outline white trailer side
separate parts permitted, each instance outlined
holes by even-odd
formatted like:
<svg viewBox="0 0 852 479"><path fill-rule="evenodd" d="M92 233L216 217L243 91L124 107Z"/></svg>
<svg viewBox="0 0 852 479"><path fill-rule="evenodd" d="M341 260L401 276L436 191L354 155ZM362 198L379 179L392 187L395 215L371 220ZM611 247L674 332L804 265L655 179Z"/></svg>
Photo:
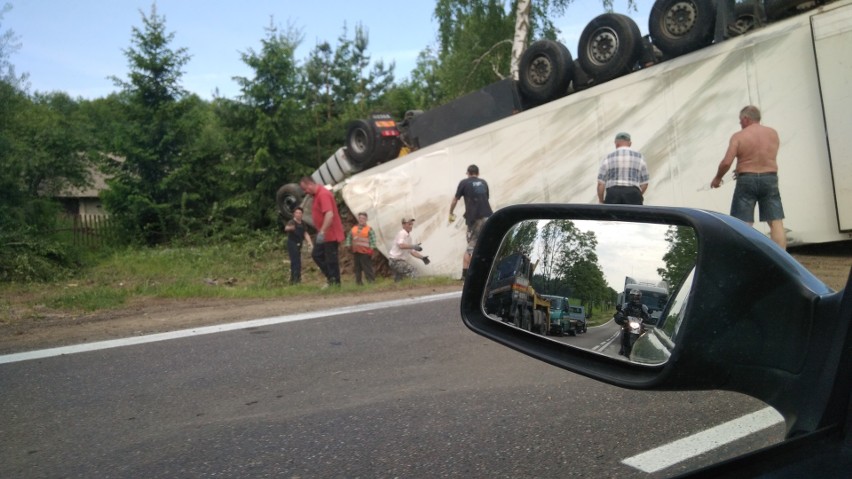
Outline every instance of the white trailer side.
<svg viewBox="0 0 852 479"><path fill-rule="evenodd" d="M465 228L461 219L452 226L447 221L450 201L469 164L477 164L491 191L491 205L496 209L512 204L540 202L567 203L596 203L596 177L601 157L612 150L616 132L630 131L634 146L647 157L651 179L645 198L645 205L682 206L728 212L735 183L728 176L721 189L709 190L709 184L725 151L730 136L739 129L738 112L749 103L761 107L764 125L776 128L780 134L779 179L786 217L784 221L790 245L827 242L852 239L852 95L852 54L852 1L840 1L642 70L473 130L355 175L340 185L343 198L352 211L367 211L378 235L379 249L386 254L404 215L417 219L413 233L433 262L430 266L416 264L421 274L459 276L465 243ZM767 234L765 223L754 226Z"/></svg>

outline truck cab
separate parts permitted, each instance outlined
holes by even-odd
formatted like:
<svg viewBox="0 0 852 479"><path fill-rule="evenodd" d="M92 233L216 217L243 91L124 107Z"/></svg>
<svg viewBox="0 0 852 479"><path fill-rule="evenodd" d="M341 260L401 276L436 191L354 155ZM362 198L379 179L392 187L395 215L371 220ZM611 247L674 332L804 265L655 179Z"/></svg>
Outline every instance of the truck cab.
<svg viewBox="0 0 852 479"><path fill-rule="evenodd" d="M555 295L542 295L540 296L550 302L550 327L549 334L556 336L562 336L566 334L573 336L586 331L586 320L584 308L581 306L571 306L567 297Z"/></svg>

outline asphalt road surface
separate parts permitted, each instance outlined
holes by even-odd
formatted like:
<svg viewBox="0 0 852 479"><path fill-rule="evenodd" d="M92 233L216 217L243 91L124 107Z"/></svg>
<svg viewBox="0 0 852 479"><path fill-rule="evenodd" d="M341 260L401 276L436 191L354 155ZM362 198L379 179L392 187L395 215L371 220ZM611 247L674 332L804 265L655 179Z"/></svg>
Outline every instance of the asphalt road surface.
<svg viewBox="0 0 852 479"><path fill-rule="evenodd" d="M724 392L638 392L616 388L549 366L474 335L459 320L459 295L443 295L427 302L342 312L327 316L305 315L225 328L215 334L158 336L157 341L67 354L0 358L0 478L221 477L346 478L462 477L467 478L666 477L778 442L783 438L783 426L777 423L725 440L725 424L749 425L767 406L745 396ZM708 439L714 446L676 459L677 455Z"/></svg>

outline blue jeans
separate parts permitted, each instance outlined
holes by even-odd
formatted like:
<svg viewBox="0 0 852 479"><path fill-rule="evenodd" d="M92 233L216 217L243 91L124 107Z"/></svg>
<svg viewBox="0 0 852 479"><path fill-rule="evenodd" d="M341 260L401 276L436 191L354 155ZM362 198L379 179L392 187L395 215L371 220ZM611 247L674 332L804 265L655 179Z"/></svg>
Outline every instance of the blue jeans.
<svg viewBox="0 0 852 479"><path fill-rule="evenodd" d="M731 215L747 223L754 223L754 212L755 204L759 205L759 218L761 222L765 222L784 219L784 214L778 184L777 173L741 173L737 175L736 184L731 206Z"/></svg>

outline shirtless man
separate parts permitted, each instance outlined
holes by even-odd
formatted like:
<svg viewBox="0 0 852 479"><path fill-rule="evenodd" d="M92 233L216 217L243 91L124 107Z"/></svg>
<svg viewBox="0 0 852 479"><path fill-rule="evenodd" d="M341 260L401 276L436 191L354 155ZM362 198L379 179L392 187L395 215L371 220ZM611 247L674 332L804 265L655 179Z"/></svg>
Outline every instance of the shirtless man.
<svg viewBox="0 0 852 479"><path fill-rule="evenodd" d="M741 110L739 118L742 129L731 137L727 151L718 168L717 173L711 182L711 188L717 188L721 185L723 176L731 167L735 158L737 162L735 170L736 185L731 207L731 215L751 225L754 221L754 206L758 203L760 220L768 223L770 230L770 238L782 248L786 250L786 237L783 225L784 214L778 184L777 172L778 168L776 158L780 143L779 137L775 129L760 124L761 117L759 109L754 106L746 106Z"/></svg>

